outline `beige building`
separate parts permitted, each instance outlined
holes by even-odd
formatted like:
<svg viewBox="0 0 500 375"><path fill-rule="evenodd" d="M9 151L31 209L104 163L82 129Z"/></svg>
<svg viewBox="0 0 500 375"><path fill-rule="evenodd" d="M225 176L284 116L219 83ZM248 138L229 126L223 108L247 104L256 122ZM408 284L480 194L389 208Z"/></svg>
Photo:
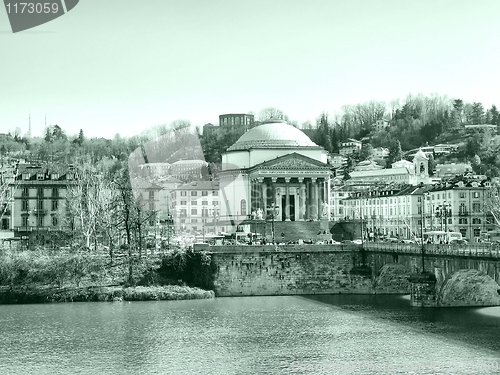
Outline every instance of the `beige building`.
<svg viewBox="0 0 500 375"><path fill-rule="evenodd" d="M371 233L404 239L411 239L415 237L421 237L422 228L425 232L439 230L461 232L463 237L472 242L477 242L487 234L494 230L493 219L487 212L485 204L487 188L476 182L466 183L462 182L454 185L441 185L420 187L410 186L390 186L380 189L348 192L349 197L344 199L341 205L346 220L363 218L367 228Z"/></svg>
<svg viewBox="0 0 500 375"><path fill-rule="evenodd" d="M75 171L70 168L47 169L47 168L26 165L20 167L16 178L10 185L12 189L13 197L10 210L9 227L14 233L16 237L44 240L48 233L61 230L66 213L66 198L67 192L75 183Z"/></svg>
<svg viewBox="0 0 500 375"><path fill-rule="evenodd" d="M220 223L219 184L209 181L194 181L179 186L170 192L170 211L177 231L182 232L214 234L226 231L226 226Z"/></svg>

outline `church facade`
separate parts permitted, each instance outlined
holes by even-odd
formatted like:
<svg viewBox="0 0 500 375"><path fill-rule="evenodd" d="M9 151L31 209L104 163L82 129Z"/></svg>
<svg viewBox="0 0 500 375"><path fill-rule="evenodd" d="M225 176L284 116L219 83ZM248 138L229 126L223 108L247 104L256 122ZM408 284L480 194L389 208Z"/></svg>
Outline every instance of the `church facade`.
<svg viewBox="0 0 500 375"><path fill-rule="evenodd" d="M329 218L330 191L330 169L327 163L327 152L321 147L312 142L308 136L298 129L284 122L270 122L253 128L247 132L223 154L223 166L219 175L220 181L221 219L239 223L247 219L257 219L279 221L316 221L322 218Z"/></svg>

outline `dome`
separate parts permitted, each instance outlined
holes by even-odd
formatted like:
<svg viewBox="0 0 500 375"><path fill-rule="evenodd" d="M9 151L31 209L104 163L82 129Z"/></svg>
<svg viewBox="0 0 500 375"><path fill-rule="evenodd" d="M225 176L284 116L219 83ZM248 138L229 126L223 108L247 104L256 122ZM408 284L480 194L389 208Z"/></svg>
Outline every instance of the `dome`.
<svg viewBox="0 0 500 375"><path fill-rule="evenodd" d="M318 148L319 146L312 141L307 135L300 130L284 122L274 122L270 123L267 123L254 127L241 136L232 146L228 148L228 151L245 150L252 148L286 148L309 147L314 147Z"/></svg>

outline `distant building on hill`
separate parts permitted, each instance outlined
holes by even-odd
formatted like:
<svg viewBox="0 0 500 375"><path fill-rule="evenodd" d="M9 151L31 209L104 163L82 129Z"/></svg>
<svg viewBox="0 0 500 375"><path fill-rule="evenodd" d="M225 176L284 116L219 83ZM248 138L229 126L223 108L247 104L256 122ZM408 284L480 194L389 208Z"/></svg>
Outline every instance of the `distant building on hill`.
<svg viewBox="0 0 500 375"><path fill-rule="evenodd" d="M377 120L373 125L372 123L372 129L377 132L385 130L390 126L389 121L388 121L384 119L379 119L381 120Z"/></svg>
<svg viewBox="0 0 500 375"><path fill-rule="evenodd" d="M385 158L389 156L389 149L387 148L382 147L378 147L373 149L372 156L370 157L375 158Z"/></svg>
<svg viewBox="0 0 500 375"><path fill-rule="evenodd" d="M360 151L362 147L362 142L355 139L349 138L343 142L340 143L340 147L339 151L340 155L344 156L351 155L356 152Z"/></svg>
<svg viewBox="0 0 500 375"><path fill-rule="evenodd" d="M453 163L449 164L436 164L436 176L443 178L449 178L469 172L472 172L472 167L470 163Z"/></svg>
<svg viewBox="0 0 500 375"><path fill-rule="evenodd" d="M219 116L219 125L221 128L221 130L226 129L241 131L243 135L243 133L254 127L254 115L250 114L224 114Z"/></svg>
<svg viewBox="0 0 500 375"><path fill-rule="evenodd" d="M209 165L208 163L202 160L194 159L196 160L180 160L172 163L171 168L171 174L174 178L183 179L189 178L198 179L202 177L202 168Z"/></svg>

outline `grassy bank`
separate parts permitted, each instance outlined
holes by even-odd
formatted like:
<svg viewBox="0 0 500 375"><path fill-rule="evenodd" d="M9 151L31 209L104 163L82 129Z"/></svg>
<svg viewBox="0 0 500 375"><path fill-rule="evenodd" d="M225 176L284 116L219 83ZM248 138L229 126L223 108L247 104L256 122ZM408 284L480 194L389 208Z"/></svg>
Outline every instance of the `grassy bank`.
<svg viewBox="0 0 500 375"><path fill-rule="evenodd" d="M77 288L60 288L38 287L5 289L0 292L0 304L63 302L84 302L107 301L141 301L180 300L201 299L214 298L214 292L192 287L172 285L165 286L143 286L131 287L111 286L97 287L97 286Z"/></svg>
<svg viewBox="0 0 500 375"><path fill-rule="evenodd" d="M46 252L39 251L6 252L0 253L0 304L15 303L69 302L86 301L122 301L176 300L213 298L213 276L215 269L209 254L191 251L177 251L166 254L145 257L136 255L114 259L84 251L63 252L59 251Z"/></svg>

